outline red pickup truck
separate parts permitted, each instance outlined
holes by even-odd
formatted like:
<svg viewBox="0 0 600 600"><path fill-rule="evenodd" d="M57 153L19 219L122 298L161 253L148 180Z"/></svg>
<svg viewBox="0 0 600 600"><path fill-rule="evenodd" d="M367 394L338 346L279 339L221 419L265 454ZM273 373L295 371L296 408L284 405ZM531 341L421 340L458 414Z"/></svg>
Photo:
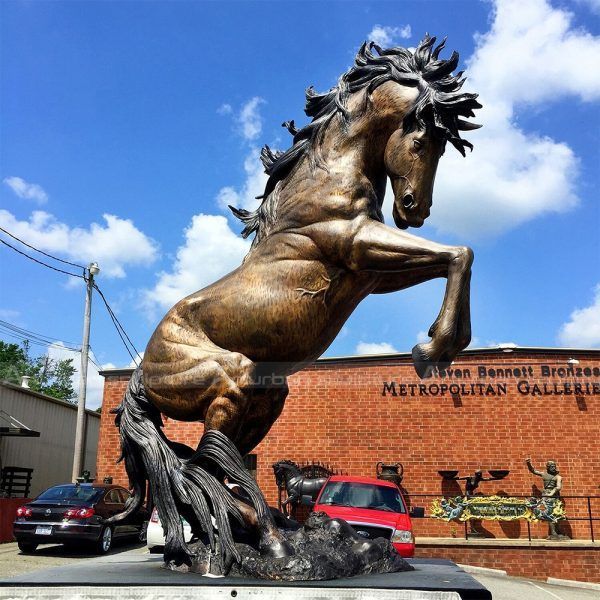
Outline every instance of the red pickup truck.
<svg viewBox="0 0 600 600"><path fill-rule="evenodd" d="M381 537L391 541L401 557L414 557L415 543L411 521L404 499L399 489L394 483L379 479L365 477L331 476L321 490L314 505L308 497L303 497L303 502L312 505L314 511L322 511L332 518L341 518L348 522L358 534L370 539ZM416 513L412 516L422 516Z"/></svg>

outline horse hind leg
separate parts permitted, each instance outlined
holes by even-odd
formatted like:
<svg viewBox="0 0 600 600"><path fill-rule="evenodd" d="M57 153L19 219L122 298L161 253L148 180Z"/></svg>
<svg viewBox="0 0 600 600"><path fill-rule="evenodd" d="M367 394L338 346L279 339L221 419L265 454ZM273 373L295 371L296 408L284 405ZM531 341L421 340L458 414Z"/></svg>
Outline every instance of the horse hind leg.
<svg viewBox="0 0 600 600"><path fill-rule="evenodd" d="M270 388L253 390L246 415L238 436L236 444L243 457L253 450L265 437L273 425L282 413L289 390L286 380L282 385Z"/></svg>
<svg viewBox="0 0 600 600"><path fill-rule="evenodd" d="M264 437L281 412L288 390L286 383L272 390L258 390L252 388L254 365L250 360L236 353L220 353L216 359L223 372L219 381L215 380L211 387L218 391L218 395L211 399L205 417L205 432L194 455L188 462L198 465L213 473L224 474L236 482L249 496L253 506L247 508L238 506L247 527L257 532L259 541L259 549L272 557L281 557L290 555L294 552L276 527L268 506L257 484L245 467L241 456L257 445Z"/></svg>
<svg viewBox="0 0 600 600"><path fill-rule="evenodd" d="M237 448L229 438L216 429L207 429L203 435L196 453L188 462L210 471L210 463L217 466L229 479L236 482L249 497L251 506L249 510L240 511L238 504L238 512L242 512L242 520L249 529L255 530L258 538L258 546L261 554L266 554L273 558L279 558L292 555L293 549L278 530L265 499L256 482L246 468L241 455Z"/></svg>

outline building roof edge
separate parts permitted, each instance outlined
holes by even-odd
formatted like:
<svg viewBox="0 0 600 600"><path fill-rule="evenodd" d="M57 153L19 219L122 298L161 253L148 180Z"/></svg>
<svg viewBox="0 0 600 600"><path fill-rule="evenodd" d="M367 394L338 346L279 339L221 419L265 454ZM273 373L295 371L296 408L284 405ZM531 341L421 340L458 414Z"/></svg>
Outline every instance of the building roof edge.
<svg viewBox="0 0 600 600"><path fill-rule="evenodd" d="M61 405L74 410L78 408L76 403L72 403L68 401L56 398L10 382L4 380L0 380L0 386L21 392L28 395ZM100 417L100 414L94 410L86 408L85 411L86 413L96 417Z"/></svg>
<svg viewBox="0 0 600 600"><path fill-rule="evenodd" d="M493 347L473 348L462 351L458 357L488 354L496 354L500 355L513 353L518 354L555 354L560 355L583 354L592 354L600 356L600 349L586 348L563 348L538 346L532 347L511 345L507 344ZM397 353L356 355L326 357L322 357L316 360L313 365L324 364L374 362L390 360L412 360L411 352L399 352ZM107 377L130 376L135 368L128 367L126 368L112 368L99 371L100 376Z"/></svg>

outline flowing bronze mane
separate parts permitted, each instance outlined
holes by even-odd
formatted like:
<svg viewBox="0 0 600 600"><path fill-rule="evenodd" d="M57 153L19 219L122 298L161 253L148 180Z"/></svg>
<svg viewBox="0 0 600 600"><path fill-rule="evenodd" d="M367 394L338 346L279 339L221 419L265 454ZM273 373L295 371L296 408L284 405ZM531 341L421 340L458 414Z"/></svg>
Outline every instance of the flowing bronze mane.
<svg viewBox="0 0 600 600"><path fill-rule="evenodd" d="M355 64L340 77L338 85L321 94L317 93L312 86L307 89L305 114L314 120L300 130L295 129L294 121L288 121L283 124L293 136L293 145L285 152L273 150L266 144L261 151L261 158L268 178L260 205L254 212L229 206L232 211L245 225L241 235L245 238L256 232L253 245L258 244L276 218L277 197L276 184L285 179L300 160L306 157L313 168L325 168L319 152L325 130L334 117L338 117L344 126L348 124L351 118L347 108L347 102L350 95L367 87L367 99L377 87L388 81L393 81L406 86L419 88L419 95L412 108L404 117L404 129L408 132L417 127L425 128L431 126L436 134L448 141L465 157L465 147L472 149L472 144L460 137L460 132L476 129L481 126L458 118L474 116L473 110L482 107L476 100L477 94L459 93L465 81L462 71L453 76L459 60L459 54L455 51L449 60L440 59L439 54L445 46L446 38L434 49L436 38L426 35L417 48L414 54L405 48L397 47L384 50L374 42L363 43L355 58ZM378 57L372 53L373 48L378 52Z"/></svg>
<svg viewBox="0 0 600 600"><path fill-rule="evenodd" d="M259 487L244 467L242 457L261 442L282 412L288 392L287 377L311 363L327 349L357 305L370 294L393 293L438 277L448 279L442 306L428 333L432 340L415 345L412 353L417 374L424 378L445 367L470 343L470 281L473 253L469 248L435 243L402 230L423 225L430 213L436 169L448 140L464 155L469 143L460 138L459 131L477 128L459 117L469 117L479 105L474 94L458 93L464 79L453 71L459 61L456 52L448 61L438 58L444 42L434 48L435 38L426 37L414 53L400 47L384 50L373 44L362 45L354 66L341 77L337 86L324 95L308 89L306 114L314 120L299 131L288 122L295 144L286 153L275 153L265 147L262 158L269 176L262 203L256 212L233 210L245 222L244 236L256 232L252 248L240 266L217 281L177 302L162 319L147 345L141 366L135 371L117 415L124 460L134 491L125 511L108 521L109 525L125 518L142 504L148 482L166 535L165 560L176 564L202 562L184 540L180 515L190 523L195 534L223 556L224 571L241 560L229 517L255 531L256 546L262 554L284 559L296 551L277 528ZM204 422L204 433L196 450L167 440L162 430L161 414L176 420ZM381 209L388 179L392 185L394 228L384 224ZM222 484L225 477L239 484L248 504Z"/></svg>

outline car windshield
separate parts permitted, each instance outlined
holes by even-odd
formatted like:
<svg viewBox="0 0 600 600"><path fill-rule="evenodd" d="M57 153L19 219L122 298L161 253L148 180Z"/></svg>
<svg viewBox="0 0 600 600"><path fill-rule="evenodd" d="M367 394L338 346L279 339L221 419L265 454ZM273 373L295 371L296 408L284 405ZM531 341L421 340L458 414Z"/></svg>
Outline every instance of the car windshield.
<svg viewBox="0 0 600 600"><path fill-rule="evenodd" d="M400 496L399 490L392 487L364 483L346 482L334 481L336 482L329 482L324 489L318 503L326 505L338 505L358 508L379 510L400 513L405 513L404 505Z"/></svg>
<svg viewBox="0 0 600 600"><path fill-rule="evenodd" d="M49 502L85 502L96 501L104 489L85 486L67 485L62 485L49 488L38 496L37 500Z"/></svg>

